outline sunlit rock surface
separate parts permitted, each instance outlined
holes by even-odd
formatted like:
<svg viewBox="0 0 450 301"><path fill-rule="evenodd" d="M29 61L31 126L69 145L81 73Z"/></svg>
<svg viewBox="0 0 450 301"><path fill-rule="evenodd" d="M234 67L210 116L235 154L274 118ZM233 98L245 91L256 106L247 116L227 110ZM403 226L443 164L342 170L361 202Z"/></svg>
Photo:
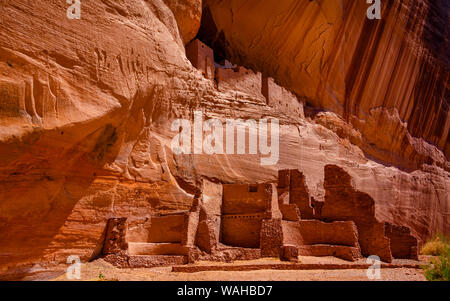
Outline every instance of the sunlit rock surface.
<svg viewBox="0 0 450 301"><path fill-rule="evenodd" d="M323 200L324 165L337 164L354 178L353 187L368 194L375 200L376 216L379 220L410 227L412 233L422 240L437 232L449 233L449 174L444 168L448 162L441 150L448 154L448 51L437 44L442 18L446 2L430 5L425 0L419 4L393 1L384 11L385 19L379 22L367 22L363 1L239 1L207 1L217 24L223 30L233 62L262 72L300 96L305 96L310 104L333 111L306 118L288 116L252 97L229 90L219 91L212 80L206 79L186 58L184 46L193 37L199 24L198 3L194 1L83 1L81 20L68 20L65 1L31 1L9 0L0 3L0 272L28 271L37 263L44 265L65 262L68 255L79 255L83 261L95 258L102 250L107 219L111 217L144 217L152 214L190 210L202 187L202 179L225 183L252 183L275 180L279 169L296 168L304 173L311 195ZM174 155L171 150L171 122L177 118L192 119L194 110L203 110L205 118L259 118L270 116L280 118L280 158L276 166L261 166L259 155ZM417 141L421 136L437 147ZM417 144L428 154L417 152Z"/></svg>
<svg viewBox="0 0 450 301"><path fill-rule="evenodd" d="M282 84L301 96L305 96L313 106L337 113L359 130L363 138L362 149L370 156L385 163L413 170L425 163L435 162L442 166L446 166L446 158L437 150L414 138L422 138L444 152L448 159L450 152L449 88L448 84L450 60L449 23L450 3L446 1L413 0L401 1L382 1L382 11L381 20L369 20L366 16L366 11L369 6L365 1L325 0L316 1L302 0L273 1L241 0L222 1L218 0L205 0L204 20L215 30L200 30L201 36L210 43L221 49L221 54L238 63L244 64L275 78Z"/></svg>

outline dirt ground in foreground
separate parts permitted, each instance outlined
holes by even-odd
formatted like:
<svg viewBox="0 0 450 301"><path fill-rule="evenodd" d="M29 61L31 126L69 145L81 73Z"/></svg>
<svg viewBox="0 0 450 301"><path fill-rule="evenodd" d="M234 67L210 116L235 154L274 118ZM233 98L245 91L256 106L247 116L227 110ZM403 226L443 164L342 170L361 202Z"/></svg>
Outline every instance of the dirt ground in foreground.
<svg viewBox="0 0 450 301"><path fill-rule="evenodd" d="M117 268L101 259L91 262L82 264L81 273L81 281L99 281L102 274L104 280L135 281L369 281L365 270L356 269L340 270L269 270L241 271L211 271L192 273L179 273L171 272L171 267L124 269ZM400 269L381 269L381 281L425 281L424 272L420 269L398 268ZM299 260L304 263L313 263L317 262L328 263L343 263L340 259L329 257L316 258L312 257L303 257ZM261 260L241 261L230 264L272 263L278 262L274 259L259 259ZM50 280L63 281L68 281L64 273L59 276ZM231 263L218 263L200 262L199 265L211 264L218 265Z"/></svg>

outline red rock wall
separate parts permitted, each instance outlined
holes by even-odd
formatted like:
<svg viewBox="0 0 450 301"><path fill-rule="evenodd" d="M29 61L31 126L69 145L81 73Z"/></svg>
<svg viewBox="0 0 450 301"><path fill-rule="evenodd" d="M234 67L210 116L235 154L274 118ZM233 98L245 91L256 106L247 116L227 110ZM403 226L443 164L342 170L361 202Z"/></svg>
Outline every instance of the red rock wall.
<svg viewBox="0 0 450 301"><path fill-rule="evenodd" d="M200 26L200 22L202 10L202 1L198 0L164 0L164 1L173 13L177 23L180 35L186 45L189 42L194 39Z"/></svg>
<svg viewBox="0 0 450 301"><path fill-rule="evenodd" d="M369 155L390 164L411 169L420 168L422 163L435 161L446 165L446 160L431 147L422 145L423 141L415 141L413 137L422 138L443 151L448 158L450 154L449 139L450 120L449 115L449 90L448 83L450 62L449 55L449 19L450 7L447 1L415 0L400 1L394 0L382 1L382 20L369 20L366 16L366 11L369 6L365 1L341 0L310 1L306 0L275 1L241 0L222 1L218 0L204 0L204 6L208 8L209 23L213 23L216 29L216 35L200 32L202 37L236 63L243 64L274 78L284 86L306 98L313 105L336 113L352 124L361 132L363 139L362 148Z"/></svg>
<svg viewBox="0 0 450 301"><path fill-rule="evenodd" d="M185 54L184 45L196 35L189 31L200 21L199 1L89 1L83 5L81 20L69 20L66 16L67 5L63 2L7 0L0 3L0 273L34 265L66 262L68 255L78 255L84 261L94 258L102 251L107 220L116 216L144 219L156 215L190 210L202 189L202 179L223 183L259 183L276 180L279 169L299 169L304 173L311 196L323 195L323 167L328 164L342 165L354 180L354 188L369 194L376 203L375 214L378 220L406 226L422 241L437 232L450 233L448 188L450 184L448 173L438 166L427 164L420 171L408 172L377 163L361 151L365 141L390 141L377 134L387 132L382 124L397 124L381 122L381 127L374 127L379 120L397 120L386 113L378 96L372 104L382 110L374 110L366 128L377 128L377 133L364 132L362 144L350 143L344 134L332 126L324 126L310 119L294 119L254 99L246 98L235 91L218 91L211 80L207 80L191 64ZM324 17L354 7L362 10L363 5L334 1L317 11L318 1L301 1L287 9L279 2L274 9L264 8L270 16L279 15L280 26L286 19L312 24L299 28L289 36L306 35L301 43L295 43L281 34L274 40L277 26L268 26L264 33L274 47L262 47L271 55L259 55L268 65L256 64L286 88L306 95L315 105L328 104L337 112L342 111L343 74L330 68L316 68L318 61L311 56L324 50L336 54L332 66L347 66L356 44L362 26L349 26L355 19L347 17L347 34L340 34L348 43L335 47L334 37L313 24L329 24ZM175 133L170 130L172 121L177 118L193 119L193 110L203 110L206 116L221 119L275 117L280 119L280 157L277 166L261 167L258 155L173 155L169 144ZM396 74L409 75L425 58L407 59L401 55ZM410 102L387 97L385 107L400 107L400 120L408 120ZM331 91L338 91L332 100L313 82L325 80L321 73L338 82ZM406 158L416 161L414 152L398 152L398 140L392 151L384 152L383 158L395 161ZM390 23L383 28L392 29L394 39L383 48L395 50L404 28ZM431 135L434 126L444 119L441 110L423 119L433 123L419 127ZM260 20L262 0L251 4L255 14L247 13L247 19ZM390 88L391 94L409 87L400 75ZM398 10L402 24L412 5L405 5ZM420 30L422 14L412 15L412 22ZM313 76L287 69L300 65ZM241 56L249 68L256 56ZM283 76L298 80L302 85L291 85ZM276 73L267 72L275 63L281 67ZM422 107L432 113L426 96ZM250 29L241 25L236 32L245 33ZM445 127L438 140L446 141ZM285 34L295 21L286 22ZM369 106L369 98L364 95L362 104ZM299 61L293 60L287 53L297 54ZM301 13L290 17L284 14L290 11ZM280 43L290 47L286 51L278 47ZM438 71L429 73L432 83ZM235 1L222 1L234 8ZM307 33L300 28L317 28ZM426 151L428 146L415 142ZM317 22L307 16L318 16ZM414 9L427 9L427 4ZM404 134L404 124L398 128ZM257 43L259 39L245 39ZM319 97L312 97L317 89Z"/></svg>

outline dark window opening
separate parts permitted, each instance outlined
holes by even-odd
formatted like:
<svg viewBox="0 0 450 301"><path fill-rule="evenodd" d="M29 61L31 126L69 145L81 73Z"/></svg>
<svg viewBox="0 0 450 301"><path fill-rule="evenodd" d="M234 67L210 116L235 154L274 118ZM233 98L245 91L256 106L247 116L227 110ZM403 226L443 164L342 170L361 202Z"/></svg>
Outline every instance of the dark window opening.
<svg viewBox="0 0 450 301"><path fill-rule="evenodd" d="M258 186L256 185L249 185L249 192L257 192L258 190Z"/></svg>

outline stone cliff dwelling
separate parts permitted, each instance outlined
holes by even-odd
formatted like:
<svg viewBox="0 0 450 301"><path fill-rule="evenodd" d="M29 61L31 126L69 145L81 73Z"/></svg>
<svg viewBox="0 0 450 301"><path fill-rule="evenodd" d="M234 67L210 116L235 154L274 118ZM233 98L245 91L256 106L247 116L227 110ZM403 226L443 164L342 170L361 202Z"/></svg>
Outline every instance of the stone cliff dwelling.
<svg viewBox="0 0 450 301"><path fill-rule="evenodd" d="M317 201L310 196L303 174L298 170L279 170L278 183L242 184L217 184L204 180L201 195L189 211L153 216L145 218L121 217L109 219L102 255L109 262L119 267L150 267L162 265L176 265L192 263L199 260L222 261L247 260L265 257L277 257L282 260L296 262L299 255L310 256L333 256L349 261L353 261L373 255L379 256L381 260L388 263L394 259L418 259L418 242L407 227L380 222L374 217L375 207L373 199L367 194L356 190L352 187L350 175L341 168L334 165L326 165L325 170L324 186L326 193L323 201Z"/></svg>
<svg viewBox="0 0 450 301"><path fill-rule="evenodd" d="M200 260L222 261L247 260L269 257L277 257L284 261L296 262L299 256L333 256L349 261L353 261L373 255L379 256L382 261L390 263L393 259L418 259L418 240L410 232L409 228L378 221L375 217L375 202L368 194L356 190L352 187L350 175L337 165L326 165L325 170L324 188L326 192L324 200L316 200L309 192L304 174L296 169L278 171L278 183L233 184L217 184L204 180L201 194L189 211L136 219L129 217L112 218L108 222L102 256L111 263L119 267L146 267L187 264ZM192 65L200 71L205 78L214 81L218 91L233 91L270 106L283 113L304 118L303 105L294 94L275 83L273 79L225 60L220 63L215 62L213 50L196 38L186 46L186 54Z"/></svg>
<svg viewBox="0 0 450 301"><path fill-rule="evenodd" d="M241 66L237 66L224 59L221 64L214 61L214 50L196 38L186 46L186 55L194 67L201 71L205 78L214 80L219 91L232 91L246 95L249 99L266 104L280 112L289 116L300 117L304 117L303 105L294 94L283 87L276 84L273 78L264 76L260 72L256 72Z"/></svg>

